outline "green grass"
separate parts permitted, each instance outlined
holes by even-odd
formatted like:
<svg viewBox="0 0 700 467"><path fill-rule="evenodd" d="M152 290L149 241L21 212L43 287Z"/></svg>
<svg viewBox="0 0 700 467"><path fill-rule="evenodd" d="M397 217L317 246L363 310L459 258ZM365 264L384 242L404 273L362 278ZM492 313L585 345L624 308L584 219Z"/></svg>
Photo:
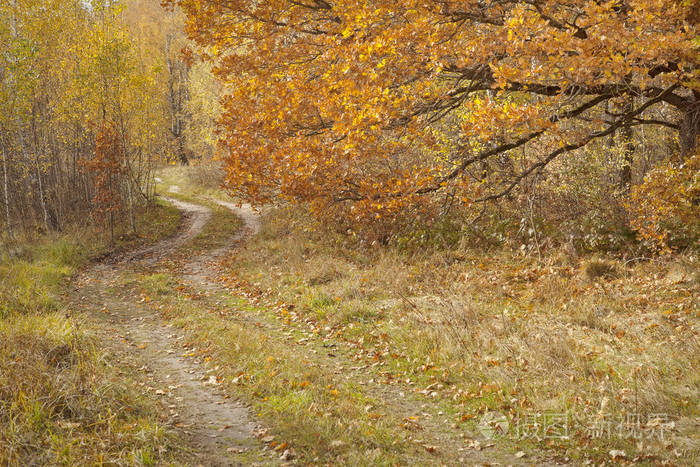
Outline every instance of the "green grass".
<svg viewBox="0 0 700 467"><path fill-rule="evenodd" d="M0 251L0 318L16 313L38 313L57 310L61 304L58 296L67 279L79 268L92 259L106 254L133 248L138 244L150 243L174 233L180 222L180 215L178 210L162 203L156 203L151 209L141 212L137 226L138 235L128 234L119 235L115 245L110 245L106 237L92 229L87 229L82 232L71 230L61 234L52 234L31 242L19 243Z"/></svg>
<svg viewBox="0 0 700 467"><path fill-rule="evenodd" d="M116 245L108 245L104 236L92 230L47 236L35 241L14 245L0 254L0 465L154 464L155 460L169 462L170 439L159 423L157 410L138 393L128 388L136 386L122 368L110 366L87 324L71 316L61 297L72 275L92 258L171 235L180 223L180 215L176 209L160 204L139 216L138 235L120 235Z"/></svg>
<svg viewBox="0 0 700 467"><path fill-rule="evenodd" d="M188 243L187 250L188 254L203 252L220 247L226 244L234 233L241 227L241 219L229 210L215 203L204 200L196 199L197 204L201 204L210 208L213 214L212 221L205 226L201 233L196 236L192 241Z"/></svg>

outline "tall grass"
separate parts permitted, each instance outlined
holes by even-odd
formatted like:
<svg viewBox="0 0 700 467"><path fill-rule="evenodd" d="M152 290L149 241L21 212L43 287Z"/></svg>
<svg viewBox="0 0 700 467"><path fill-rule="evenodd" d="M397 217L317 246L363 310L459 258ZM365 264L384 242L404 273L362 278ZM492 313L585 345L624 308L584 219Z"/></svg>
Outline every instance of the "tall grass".
<svg viewBox="0 0 700 467"><path fill-rule="evenodd" d="M5 317L17 313L37 313L55 310L59 307L55 296L63 280L85 261L86 257L85 249L76 242L66 238L44 239L41 243L31 248L26 245L21 246L9 251L5 251L0 258L0 317Z"/></svg>
<svg viewBox="0 0 700 467"><path fill-rule="evenodd" d="M130 464L142 462L143 453L164 452L163 446L167 439L147 401L129 389L118 369L109 366L89 327L80 320L70 316L61 298L72 275L92 257L107 253L110 248L126 247L128 242L110 247L91 230L79 235L75 233L49 236L34 241L16 242L0 251L0 465L64 465L113 463ZM150 241L173 232L179 221L178 211L160 205L143 216L140 224L141 238L130 238L129 242Z"/></svg>

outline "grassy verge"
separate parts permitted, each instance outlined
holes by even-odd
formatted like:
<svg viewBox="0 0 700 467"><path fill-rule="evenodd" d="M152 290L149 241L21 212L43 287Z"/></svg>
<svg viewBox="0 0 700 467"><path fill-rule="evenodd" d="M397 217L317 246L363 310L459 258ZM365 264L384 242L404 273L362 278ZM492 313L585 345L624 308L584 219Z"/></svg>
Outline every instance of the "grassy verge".
<svg viewBox="0 0 700 467"><path fill-rule="evenodd" d="M35 243L14 245L11 251L3 251L0 263L0 464L19 465L53 464L66 465L114 463L152 465L158 460L166 460L168 439L157 420L156 413L140 395L128 390L120 370L109 365L104 359L98 344L90 337L91 333L65 310L60 297L70 276L92 258L116 249L128 248L172 234L180 222L179 211L159 204L139 217L138 236L121 236L117 245L109 246L93 233L70 233L44 238Z"/></svg>
<svg viewBox="0 0 700 467"><path fill-rule="evenodd" d="M71 230L58 234L47 235L35 241L13 243L10 247L0 250L0 318L13 314L39 313L49 311L56 311L60 305L59 294L65 282L77 269L93 259L109 254L130 249L142 244L152 243L173 234L180 223L180 214L178 210L163 203L157 203L150 209L142 211L138 217L137 234L126 233L126 228L116 236L115 245L110 245L108 236L91 229L85 231Z"/></svg>
<svg viewBox="0 0 700 467"><path fill-rule="evenodd" d="M434 250L411 252L387 248L361 248L344 238L313 233L299 212L271 211L263 218L263 230L228 262L229 281L251 296L262 296L265 303L285 303L277 309L278 320L289 322L291 329L315 328L320 336L346 350L351 360L378 368L376 382L422 398L421 404L439 409L468 439L483 432L481 421L492 419L489 413L501 414L508 420L508 430L497 442L505 448L532 456L543 450L560 459L600 462L627 461L696 464L699 460L698 440L700 345L697 337L700 314L700 264L697 256L682 255L643 262L627 262L597 258L570 258L562 252L552 252L541 261L518 252ZM566 434L546 423L560 422L565 416ZM316 401L306 400L307 409Z"/></svg>

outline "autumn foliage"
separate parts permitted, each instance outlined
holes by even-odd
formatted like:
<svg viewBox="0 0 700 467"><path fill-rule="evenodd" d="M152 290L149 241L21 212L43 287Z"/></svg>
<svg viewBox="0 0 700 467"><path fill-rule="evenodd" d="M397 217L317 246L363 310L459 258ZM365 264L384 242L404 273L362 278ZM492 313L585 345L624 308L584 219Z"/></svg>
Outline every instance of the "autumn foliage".
<svg viewBox="0 0 700 467"><path fill-rule="evenodd" d="M122 177L128 175L123 164L124 152L120 138L113 123L104 123L99 129L96 136L94 156L83 162L84 169L93 174L93 180L95 192L92 202L92 213L98 221L102 222L108 217L113 217L119 210L122 204L119 187L123 182Z"/></svg>
<svg viewBox="0 0 700 467"><path fill-rule="evenodd" d="M179 53L188 42L183 31L182 12L166 12L153 0L89 1L59 0L14 0L0 3L0 244L26 234L62 230L91 218L101 220L111 216L130 225L124 227L134 231L136 218L154 195L153 171L158 162L211 156L213 144L213 116L218 113L216 86L206 63L189 67Z"/></svg>
<svg viewBox="0 0 700 467"><path fill-rule="evenodd" d="M643 239L658 249L667 249L671 247L685 247L700 240L700 150L679 165L672 164L656 168L648 174L643 183L633 190L628 208L635 214L633 223Z"/></svg>
<svg viewBox="0 0 700 467"><path fill-rule="evenodd" d="M672 152L689 153L695 145L699 122L700 86L698 67L697 2L684 0L452 1L448 2L323 0L253 2L245 0L169 0L181 6L188 16L188 32L202 46L203 56L216 62L216 73L226 86L222 132L229 189L257 203L280 199L308 203L324 217L334 213L356 222L377 218L398 219L424 213L435 215L449 205L477 206L487 202L515 196L524 179L543 174L561 157L586 158L586 147L645 126L670 134L676 145Z"/></svg>

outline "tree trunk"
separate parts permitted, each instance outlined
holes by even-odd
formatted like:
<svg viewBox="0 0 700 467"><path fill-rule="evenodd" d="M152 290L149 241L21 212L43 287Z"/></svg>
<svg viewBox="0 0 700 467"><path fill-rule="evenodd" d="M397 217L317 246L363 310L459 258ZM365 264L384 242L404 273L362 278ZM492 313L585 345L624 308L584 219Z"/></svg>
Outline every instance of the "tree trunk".
<svg viewBox="0 0 700 467"><path fill-rule="evenodd" d="M171 118L171 132L176 142L177 157L182 165L189 165L189 160L184 147L184 137L183 132L185 123L183 113L183 90L186 85L186 75L183 79L183 74L181 68L181 64L175 63L171 56L171 43L173 39L173 35L167 34L165 44L166 62L168 70L168 89ZM177 90L175 89L176 85L176 72L177 74Z"/></svg>
<svg viewBox="0 0 700 467"><path fill-rule="evenodd" d="M128 197L129 211L130 225L132 233L137 234L136 226L135 211L134 203L134 194L132 178L128 175L127 180Z"/></svg>
<svg viewBox="0 0 700 467"><path fill-rule="evenodd" d="M622 164L618 176L618 187L627 193L630 189L632 181L632 169L635 148L633 128L629 125L625 125L620 128L619 134L622 140L616 142L622 146L623 156ZM622 105L620 113L624 114L628 114L632 112L634 108L634 99L629 96ZM616 146L615 131L609 136L609 146L611 150ZM606 107L606 113L612 115L612 110L609 100Z"/></svg>
<svg viewBox="0 0 700 467"><path fill-rule="evenodd" d="M692 101L688 106L684 113L680 126L679 136L682 158L684 159L691 155L697 146L698 135L700 132L700 91L693 91L693 96Z"/></svg>
<svg viewBox="0 0 700 467"><path fill-rule="evenodd" d="M36 158L35 163L36 174L38 182L40 204L42 208L44 224L46 230L48 233L51 229L49 220L49 216L46 204L46 199L43 186L42 177L38 160Z"/></svg>
<svg viewBox="0 0 700 467"><path fill-rule="evenodd" d="M114 210L112 205L108 206L109 212L109 218L110 240L110 244L113 245L115 244L114 216ZM112 176L110 173L109 178L109 184L110 200L113 195L113 183Z"/></svg>
<svg viewBox="0 0 700 467"><path fill-rule="evenodd" d="M634 137L632 128L629 126L623 126L620 132L623 141L622 142L624 154L623 159L623 165L620 172L620 187L622 190L629 191L632 183L632 167L635 148Z"/></svg>
<svg viewBox="0 0 700 467"><path fill-rule="evenodd" d="M13 237L13 233L11 220L10 215L10 205L8 183L7 158L4 148L0 148L1 153L2 151L3 173L3 180L5 208L6 222L6 228L8 235L11 240Z"/></svg>

